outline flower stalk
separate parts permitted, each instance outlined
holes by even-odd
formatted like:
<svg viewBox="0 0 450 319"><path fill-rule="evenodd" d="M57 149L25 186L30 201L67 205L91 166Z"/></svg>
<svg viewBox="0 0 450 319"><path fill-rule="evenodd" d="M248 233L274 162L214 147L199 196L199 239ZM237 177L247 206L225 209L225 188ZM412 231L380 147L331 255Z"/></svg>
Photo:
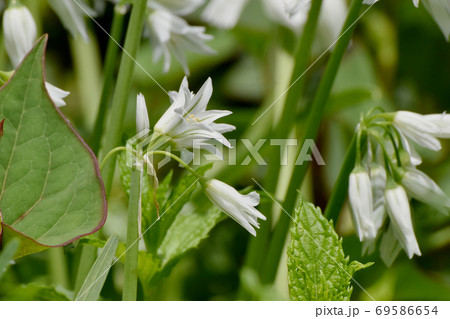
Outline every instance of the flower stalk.
<svg viewBox="0 0 450 319"><path fill-rule="evenodd" d="M308 139L315 139L317 135L319 128L331 90L341 62L350 42L358 17L362 4L362 0L353 0L345 23L340 37L332 53L314 100L309 114L304 136L300 145ZM290 225L290 217L286 214L281 214L279 221L275 227L265 263L262 272L262 281L266 283L273 282L277 271L283 248ZM300 188L307 171L307 165L300 165L295 167L292 175L288 192L283 203L283 208L289 212L293 212L298 195L297 189Z"/></svg>

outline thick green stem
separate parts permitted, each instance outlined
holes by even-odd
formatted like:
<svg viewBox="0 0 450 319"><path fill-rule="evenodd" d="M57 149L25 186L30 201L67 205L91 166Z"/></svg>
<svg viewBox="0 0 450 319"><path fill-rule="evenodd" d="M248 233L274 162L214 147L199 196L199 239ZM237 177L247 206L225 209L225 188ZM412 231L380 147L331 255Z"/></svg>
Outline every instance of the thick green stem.
<svg viewBox="0 0 450 319"><path fill-rule="evenodd" d="M275 131L272 138L277 139L283 139L288 138L290 131L295 124L296 112L303 90L304 79L304 74L308 67L308 63L312 46L314 41L317 24L322 3L322 0L315 0L312 4L306 24L298 47L295 54L295 63L292 75L290 81L290 87L287 94L281 118ZM266 213L267 221L261 224L261 228L258 231L258 236L250 240L246 261L246 265L254 269L261 267L263 260L265 256L264 249L268 244L270 238L271 222L271 203L266 203L261 209ZM266 175L264 187L270 192L275 193L276 187L280 171L281 156L280 152L271 152L269 163L268 171Z"/></svg>
<svg viewBox="0 0 450 319"><path fill-rule="evenodd" d="M132 169L128 214L126 247L127 249L125 259L124 281L123 292L123 301L136 301L137 295L137 284L138 276L137 272L138 264L139 240L139 217L141 205L141 172L135 169Z"/></svg>
<svg viewBox="0 0 450 319"><path fill-rule="evenodd" d="M118 75L108 124L105 131L105 143L102 149L103 154L108 154L108 152L119 145L122 134L123 120L126 112L127 104L131 86L133 73L135 62L134 58L139 48L143 28L145 21L147 0L135 0L132 10L129 24L127 32ZM112 184L115 166L115 160L116 156L114 155L111 161L107 162L102 172L102 176L104 181L106 192L109 195Z"/></svg>
<svg viewBox="0 0 450 319"><path fill-rule="evenodd" d="M311 107L304 136L299 145L303 145L305 141L316 138L324 112L331 90L341 62L351 39L358 17L362 4L362 0L353 0L351 7L344 26L343 30L330 58ZM264 283L271 283L275 278L276 274L290 224L290 217L286 214L282 212L279 220L274 230L273 236L269 247L266 260L262 270L261 279ZM308 164L304 164L295 166L291 179L289 188L283 204L283 209L290 214L293 212L298 196L298 190L301 186L307 171ZM300 146L298 155L300 155L301 148Z"/></svg>
<svg viewBox="0 0 450 319"><path fill-rule="evenodd" d="M355 163L357 143L357 139L355 134L352 140L346 155L339 174L334 186L331 196L327 204L324 214L327 219L334 221L334 224L336 224L340 213L345 202L347 197L348 187L349 181L349 177L354 167Z"/></svg>
<svg viewBox="0 0 450 319"><path fill-rule="evenodd" d="M98 154L100 146L102 134L106 118L107 111L115 81L114 73L115 71L116 63L120 48L117 44L121 40L123 33L123 26L125 18L125 14L124 5L119 4L115 6L111 29L104 66L104 79L102 92L97 116L94 129L91 136L90 145L95 154Z"/></svg>

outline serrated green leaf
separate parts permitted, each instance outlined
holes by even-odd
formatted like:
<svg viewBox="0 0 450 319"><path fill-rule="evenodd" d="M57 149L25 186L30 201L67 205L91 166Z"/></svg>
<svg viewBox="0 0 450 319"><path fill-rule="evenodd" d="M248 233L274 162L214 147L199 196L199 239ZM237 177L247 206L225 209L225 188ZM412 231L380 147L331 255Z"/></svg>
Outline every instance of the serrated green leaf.
<svg viewBox="0 0 450 319"><path fill-rule="evenodd" d="M294 221L291 231L291 239L288 248L289 291L291 300L320 301L345 301L350 299L353 288L351 284L352 277L355 272L372 264L364 265L356 261L349 263L349 258L345 256L342 246L342 241L334 231L333 224L324 217L319 209L301 199L294 214Z"/></svg>
<svg viewBox="0 0 450 319"><path fill-rule="evenodd" d="M36 246L19 250L24 254L36 251L38 245L51 246L62 246L82 236L97 231L103 224L106 217L106 204L104 190L96 158L59 110L52 103L45 88L44 73L44 57L47 37L43 37L37 43L10 80L0 89L0 118L5 118L2 138L0 142L0 205L4 228L16 233L23 243L27 240ZM7 242L13 237L4 232L2 241Z"/></svg>
<svg viewBox="0 0 450 319"><path fill-rule="evenodd" d="M102 288L106 280L107 275L114 259L119 242L117 236L112 236L106 243L88 274L75 300L80 301L94 301L98 300Z"/></svg>

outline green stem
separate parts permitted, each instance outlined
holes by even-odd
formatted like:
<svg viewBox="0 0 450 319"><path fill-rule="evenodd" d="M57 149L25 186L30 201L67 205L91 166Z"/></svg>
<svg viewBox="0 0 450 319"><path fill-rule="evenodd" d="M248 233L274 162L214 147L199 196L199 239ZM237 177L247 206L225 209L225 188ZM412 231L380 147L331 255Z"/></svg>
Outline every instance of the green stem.
<svg viewBox="0 0 450 319"><path fill-rule="evenodd" d="M128 98L131 86L134 67L135 63L134 59L139 48L143 27L145 22L146 8L147 0L134 0L129 25L127 30L125 42L115 89L111 111L109 117L109 122L105 132L105 141L103 149L103 154L107 154L111 150L119 145L122 134L123 121L126 111ZM112 160L106 163L102 174L105 186L106 192L109 195L112 184L115 166L115 154Z"/></svg>
<svg viewBox="0 0 450 319"><path fill-rule="evenodd" d="M114 9L112 24L106 55L104 67L104 80L102 92L97 116L93 132L90 141L90 145L95 154L98 154L100 144L108 107L112 91L115 81L114 73L117 59L119 52L119 47L117 44L121 40L123 33L123 26L125 18L125 11L122 4L117 4Z"/></svg>
<svg viewBox="0 0 450 319"><path fill-rule="evenodd" d="M69 290L69 282L68 269L66 259L63 248L59 247L60 248L50 248L48 251L50 272L53 279L53 283L61 286Z"/></svg>
<svg viewBox="0 0 450 319"><path fill-rule="evenodd" d="M134 66L134 62L131 57L135 57L139 47L143 27L145 22L146 4L147 0L135 0L133 6L129 24L127 30L123 54L121 60L118 76L109 123L105 133L105 137L104 154L109 154L107 153L119 144L122 132L122 124L126 109L128 96L130 89ZM94 265L97 248L87 245L82 248L76 282L76 292L80 289L93 263ZM106 165L104 174L102 174L107 195L108 197L111 188L115 165L115 161L113 160Z"/></svg>
<svg viewBox="0 0 450 319"><path fill-rule="evenodd" d="M304 74L308 67L308 63L312 46L314 41L316 30L318 20L322 3L322 0L317 0L312 3L307 22L306 22L300 42L295 54L295 63L292 75L290 81L290 89L288 90L281 118L275 131L273 138L278 139L288 138L290 131L295 124L296 112L303 90L303 85L305 81ZM261 228L258 231L258 236L250 239L246 261L246 265L254 269L258 269L262 264L264 256L264 247L267 247L269 240L271 225L271 203L267 203L260 209L266 213L267 221L261 224ZM264 187L270 192L275 192L280 170L281 157L280 152L272 152L270 157L268 170Z"/></svg>
<svg viewBox="0 0 450 319"><path fill-rule="evenodd" d="M141 206L141 172L133 168L131 176L130 192L128 213L127 232L126 246L127 248L125 260L123 295L123 301L136 301L137 297L137 282L138 278L137 276L139 244L139 217Z"/></svg>
<svg viewBox="0 0 450 319"><path fill-rule="evenodd" d="M327 204L324 214L327 219L334 221L334 224L336 224L340 213L345 202L347 197L348 187L349 181L349 177L355 165L355 161L357 149L357 139L356 135L354 135L351 142L347 152L339 174L334 186L331 196Z"/></svg>
<svg viewBox="0 0 450 319"><path fill-rule="evenodd" d="M353 0L341 35L332 53L312 104L308 118L307 124L303 138L299 145L303 145L306 140L315 139L317 135L327 102L342 59L350 42L362 4L362 0ZM261 275L262 282L267 283L271 283L275 278L284 245L290 224L290 218L286 213L282 213L278 222L275 227ZM297 191L300 187L306 174L308 165L296 165L295 167L291 179L289 188L283 204L283 209L290 214L294 210L298 195ZM300 155L301 147L300 147L297 155Z"/></svg>

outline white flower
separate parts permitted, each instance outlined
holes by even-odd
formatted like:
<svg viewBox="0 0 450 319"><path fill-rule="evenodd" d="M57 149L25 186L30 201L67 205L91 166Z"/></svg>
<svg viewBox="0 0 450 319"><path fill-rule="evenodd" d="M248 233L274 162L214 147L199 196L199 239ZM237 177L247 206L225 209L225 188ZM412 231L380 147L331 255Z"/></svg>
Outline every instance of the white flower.
<svg viewBox="0 0 450 319"><path fill-rule="evenodd" d="M416 166L420 165L422 163L422 159L421 157L416 151L414 147L401 131L397 131L399 132L401 142L404 149L409 155L409 161L411 165Z"/></svg>
<svg viewBox="0 0 450 319"><path fill-rule="evenodd" d="M324 0L322 6L319 18L317 33L317 39L315 43L314 51L321 53L331 45L338 37L344 24L347 14L347 6L345 0ZM308 17L311 5L311 0L264 0L265 9L269 17L297 33L301 33Z"/></svg>
<svg viewBox="0 0 450 319"><path fill-rule="evenodd" d="M408 197L403 187L397 184L395 187L387 189L385 193L386 207L388 212L395 236L404 250L405 250L409 258L412 258L414 254L420 256L421 254L414 232L412 223L411 214Z"/></svg>
<svg viewBox="0 0 450 319"><path fill-rule="evenodd" d="M5 40L5 46L9 57L15 69L19 65L29 51L32 49L37 36L36 25L34 20L29 10L25 6L19 5L14 3L4 12L3 19L3 29ZM46 83L46 88L51 99L57 107L65 106L66 104L63 99L71 93L58 88L47 82Z"/></svg>
<svg viewBox="0 0 450 319"><path fill-rule="evenodd" d="M425 115L424 117L431 123L436 126L435 131L435 136L441 138L450 138L450 115L448 114L442 113L444 114L437 114Z"/></svg>
<svg viewBox="0 0 450 319"><path fill-rule="evenodd" d="M71 93L66 91L65 91L47 82L46 83L46 88L49 95L54 104L58 107L61 107L66 105L64 98L65 98Z"/></svg>
<svg viewBox="0 0 450 319"><path fill-rule="evenodd" d="M96 15L95 11L90 8L83 0L47 0L53 9L57 14L65 27L74 37L78 34L87 42L89 38L86 25L84 19L84 15L90 15L91 17Z"/></svg>
<svg viewBox="0 0 450 319"><path fill-rule="evenodd" d="M175 145L176 149L181 150L189 149L196 147L206 149L217 154L215 143L217 141L228 147L231 147L230 142L221 134L235 129L233 125L213 123L214 121L232 113L229 111L211 110L207 111L206 108L212 93L212 83L210 77L195 95L188 88L187 78L185 76L180 87L179 92L169 92L172 102L172 104L155 125L154 130L162 134L170 136Z"/></svg>
<svg viewBox="0 0 450 319"><path fill-rule="evenodd" d="M256 236L256 232L253 227L259 228L258 219L266 220L266 217L255 208L260 202L259 193L253 192L247 195L242 195L234 188L216 179L212 179L205 184L204 190L208 198L220 209L243 227L254 236Z"/></svg>
<svg viewBox="0 0 450 319"><path fill-rule="evenodd" d="M401 182L403 186L410 195L420 201L435 207L439 210L445 214L448 214L448 210L450 207L450 199L434 181L428 176L424 173L414 168L411 168L406 170L406 171L402 178Z"/></svg>
<svg viewBox="0 0 450 319"><path fill-rule="evenodd" d="M141 93L137 95L136 114L136 125L137 133L139 133L145 130L149 130L150 128L149 119L144 95Z"/></svg>
<svg viewBox="0 0 450 319"><path fill-rule="evenodd" d="M170 11L175 14L180 15L186 15L191 13L194 11L206 1L204 0L148 0L148 6L153 9L159 9L164 8Z"/></svg>
<svg viewBox="0 0 450 319"><path fill-rule="evenodd" d="M397 239L395 235L395 231L391 223L388 229L383 235L381 239L380 248L380 256L384 263L389 267L392 265L395 260L402 249L402 247Z"/></svg>
<svg viewBox="0 0 450 319"><path fill-rule="evenodd" d="M234 27L237 23L244 8L248 1L249 0L211 0L203 11L202 16L203 20L204 20L210 24L218 27L226 29L230 29Z"/></svg>
<svg viewBox="0 0 450 319"><path fill-rule="evenodd" d="M393 123L398 130L402 132L405 136L413 141L418 144L426 148L437 151L441 149L441 145L439 141L435 136L438 135L439 131L436 125L426 117L423 115L407 111L398 111L395 115Z"/></svg>
<svg viewBox="0 0 450 319"><path fill-rule="evenodd" d="M36 24L29 10L24 6L15 4L13 3L9 8L5 10L3 17L3 30L5 41L5 47L8 54L14 67L17 67L25 56L33 47L37 35Z"/></svg>
<svg viewBox="0 0 450 319"><path fill-rule="evenodd" d="M372 188L370 178L366 171L359 167L356 167L350 175L349 182L349 199L355 225L360 241L376 238L376 233L373 221L373 207Z"/></svg>
<svg viewBox="0 0 450 319"><path fill-rule="evenodd" d="M205 34L205 28L198 26L190 26L186 21L166 10L155 10L148 18L149 25L152 39L154 43L154 60L158 61L163 55L165 60L164 67L165 72L169 71L171 60L171 52L183 67L185 73L189 75L189 71L184 51L186 50L204 54L215 54L215 51L203 42L213 39L211 35Z"/></svg>
<svg viewBox="0 0 450 319"><path fill-rule="evenodd" d="M364 4L371 5L379 1L380 0L364 0L363 3ZM412 0L415 6L418 7L419 3L419 0Z"/></svg>

